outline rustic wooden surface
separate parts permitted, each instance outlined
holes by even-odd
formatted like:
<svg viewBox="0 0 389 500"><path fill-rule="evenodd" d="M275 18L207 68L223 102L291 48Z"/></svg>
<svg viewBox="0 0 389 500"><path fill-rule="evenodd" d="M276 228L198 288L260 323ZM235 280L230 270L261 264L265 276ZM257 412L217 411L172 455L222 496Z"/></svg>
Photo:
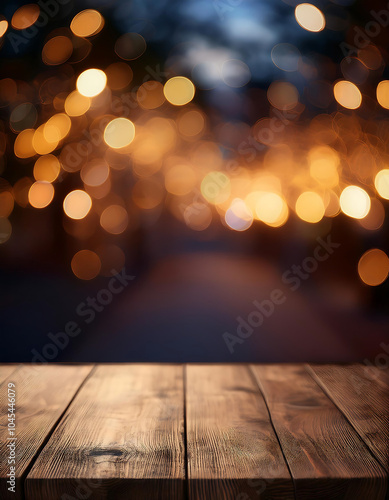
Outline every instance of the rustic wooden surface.
<svg viewBox="0 0 389 500"><path fill-rule="evenodd" d="M222 499L235 500L239 494L255 496L257 490L262 489L261 498L282 499L289 500L294 498L292 481L272 426L266 406L246 366L225 366L221 365L201 366L188 366L187 368L186 387L186 413L189 499Z"/></svg>
<svg viewBox="0 0 389 500"><path fill-rule="evenodd" d="M91 371L91 367L83 366L49 366L23 365L11 372L0 387L0 496L1 500L12 499L22 499L23 488L22 481L30 465L59 419L80 386ZM7 382L14 382L16 391L16 441L17 465L16 472L17 478L16 493L8 492L7 487L7 474L9 470L8 460L9 452L7 445L8 441Z"/></svg>
<svg viewBox="0 0 389 500"><path fill-rule="evenodd" d="M368 498L385 499L387 481L385 472L371 455L363 442L344 416L318 386L303 366L290 365L264 366L252 367L268 406L274 426L294 480L297 499L310 499L325 500L329 498L363 500ZM361 477L366 479L362 484Z"/></svg>
<svg viewBox="0 0 389 500"><path fill-rule="evenodd" d="M17 367L17 365L13 365L9 364L11 365L0 365L0 386L5 380L5 379L15 371Z"/></svg>
<svg viewBox="0 0 389 500"><path fill-rule="evenodd" d="M389 370L359 365L153 365L136 364L108 365L94 367L81 365L19 366L0 365L0 498L30 500L121 499L150 500L254 500L259 499L308 500L382 500L388 491L389 397ZM18 445L17 494L6 491L7 381L15 382Z"/></svg>
<svg viewBox="0 0 389 500"><path fill-rule="evenodd" d="M26 500L39 500L43 498L58 499L65 493L71 498L80 498L77 492L82 491L94 499L153 499L180 500L184 498L185 489L184 430L184 394L182 366L140 365L100 365L82 388L37 460L26 481Z"/></svg>
<svg viewBox="0 0 389 500"><path fill-rule="evenodd" d="M373 453L383 466L385 470L389 471L389 369L377 369L359 365L347 366L330 366L321 365L309 367L315 379L329 397L343 413Z"/></svg>

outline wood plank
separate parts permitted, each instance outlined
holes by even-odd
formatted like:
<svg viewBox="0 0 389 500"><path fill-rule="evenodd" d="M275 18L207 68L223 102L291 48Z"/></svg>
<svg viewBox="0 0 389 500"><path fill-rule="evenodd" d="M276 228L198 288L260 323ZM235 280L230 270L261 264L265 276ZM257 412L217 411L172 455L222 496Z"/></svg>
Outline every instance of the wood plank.
<svg viewBox="0 0 389 500"><path fill-rule="evenodd" d="M309 365L308 369L322 388L347 418L385 469L389 472L389 370L361 365L330 366L326 365Z"/></svg>
<svg viewBox="0 0 389 500"><path fill-rule="evenodd" d="M312 500L345 499L350 500L385 499L387 480L385 473L358 435L345 418L307 372L302 365L253 365L252 369L268 405L273 423L294 480L297 499Z"/></svg>
<svg viewBox="0 0 389 500"><path fill-rule="evenodd" d="M8 377L17 369L18 365L14 364L3 364L1 365L0 366L0 386L4 381Z"/></svg>
<svg viewBox="0 0 389 500"><path fill-rule="evenodd" d="M294 499L293 484L271 423L265 403L247 367L239 365L188 365L186 383L186 410L189 500L248 500L257 498L266 499Z"/></svg>
<svg viewBox="0 0 389 500"><path fill-rule="evenodd" d="M0 417L0 496L1 500L23 498L23 478L34 458L82 383L91 370L92 366L38 365L19 365L16 371L12 372L0 387L0 407L2 411ZM8 415L7 411L8 403L8 383L15 383L16 399L15 413L16 417L15 425L16 463L16 492L9 491L7 482L11 464L7 463L11 450L6 446L11 443L8 427Z"/></svg>
<svg viewBox="0 0 389 500"><path fill-rule="evenodd" d="M185 475L184 428L184 402L183 367L175 365L99 365L78 394L30 472L26 481L26 500L40 500L44 498L67 500L85 498L118 500L132 498L139 500L180 500L184 498Z"/></svg>

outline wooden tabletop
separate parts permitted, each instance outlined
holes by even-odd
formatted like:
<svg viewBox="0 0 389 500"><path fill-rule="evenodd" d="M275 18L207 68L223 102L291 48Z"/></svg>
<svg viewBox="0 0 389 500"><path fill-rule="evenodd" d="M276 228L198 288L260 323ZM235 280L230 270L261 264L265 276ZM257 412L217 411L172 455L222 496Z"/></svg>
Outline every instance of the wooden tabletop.
<svg viewBox="0 0 389 500"><path fill-rule="evenodd" d="M101 499L168 500L219 500L290 499L319 500L323 499L370 500L388 498L389 442L389 370L358 365L177 365L140 364L52 365L0 365L0 499L51 500Z"/></svg>

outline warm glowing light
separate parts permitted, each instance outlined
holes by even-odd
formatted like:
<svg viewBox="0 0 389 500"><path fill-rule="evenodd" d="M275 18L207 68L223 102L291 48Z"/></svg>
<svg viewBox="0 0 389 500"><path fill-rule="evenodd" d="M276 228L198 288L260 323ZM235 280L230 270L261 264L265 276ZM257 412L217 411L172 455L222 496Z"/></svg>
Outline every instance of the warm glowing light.
<svg viewBox="0 0 389 500"><path fill-rule="evenodd" d="M194 202L186 207L184 211L184 220L187 226L192 229L196 231L202 231L208 228L212 221L212 212L210 208L207 204L199 202Z"/></svg>
<svg viewBox="0 0 389 500"><path fill-rule="evenodd" d="M33 172L34 178L38 181L54 182L57 178L60 172L60 163L57 157L53 155L49 154L48 155L42 156L37 160L34 166Z"/></svg>
<svg viewBox="0 0 389 500"><path fill-rule="evenodd" d="M104 139L107 145L115 149L119 149L127 146L134 140L135 134L135 127L133 123L129 120L125 118L117 118L109 122L104 131Z"/></svg>
<svg viewBox="0 0 389 500"><path fill-rule="evenodd" d="M164 196L164 192L159 182L155 180L151 179L142 179L137 181L132 191L132 195L134 203L140 208L146 210L150 210L158 206L163 200Z"/></svg>
<svg viewBox="0 0 389 500"><path fill-rule="evenodd" d="M179 132L183 135L187 137L194 137L199 135L203 131L205 124L205 120L203 115L200 111L196 110L189 110L182 114L178 119L177 123Z"/></svg>
<svg viewBox="0 0 389 500"><path fill-rule="evenodd" d="M358 272L361 279L365 284L372 286L377 286L383 283L387 279L389 272L389 259L385 252L379 249L371 249L362 255L358 264Z"/></svg>
<svg viewBox="0 0 389 500"><path fill-rule="evenodd" d="M54 195L54 188L51 183L38 181L31 185L28 195L29 203L35 208L42 209L49 205L53 199Z"/></svg>
<svg viewBox="0 0 389 500"><path fill-rule="evenodd" d="M165 186L166 190L170 193L178 196L182 196L191 192L195 185L196 181L196 175L193 169L186 165L175 165L168 170L165 175Z"/></svg>
<svg viewBox="0 0 389 500"><path fill-rule="evenodd" d="M222 203L228 199L230 195L231 189L231 184L230 180L227 175L219 171L214 171L207 174L203 179L201 186L201 193L205 199L209 202L213 204L218 204Z"/></svg>
<svg viewBox="0 0 389 500"><path fill-rule="evenodd" d="M92 201L90 196L86 192L82 190L74 190L68 194L65 198L63 203L63 207L64 211L69 218L78 220L84 218L88 214L90 210L92 205Z"/></svg>
<svg viewBox="0 0 389 500"><path fill-rule="evenodd" d="M370 209L371 203L370 198L367 192L363 189L357 186L347 186L342 192L340 196L340 202L341 210L347 215L352 218L361 219L365 217L368 213Z"/></svg>
<svg viewBox="0 0 389 500"><path fill-rule="evenodd" d="M389 200L389 169L383 169L376 174L374 183L376 189L378 193L382 198L387 199Z"/></svg>
<svg viewBox="0 0 389 500"><path fill-rule="evenodd" d="M280 81L276 81L271 83L268 89L267 94L268 99L271 105L278 109L283 111L293 109L297 105L299 98L299 94L297 89L292 83Z"/></svg>
<svg viewBox="0 0 389 500"><path fill-rule="evenodd" d="M325 187L330 188L335 187L339 181L338 169L339 161L339 157L336 151L327 146L319 146L312 149L309 153L310 175L319 183Z"/></svg>
<svg viewBox="0 0 389 500"><path fill-rule="evenodd" d="M163 91L166 98L171 104L178 106L184 105L190 102L193 98L195 94L195 88L192 82L188 78L180 76L178 76L170 79L165 83Z"/></svg>
<svg viewBox="0 0 389 500"><path fill-rule="evenodd" d="M36 153L43 155L48 154L55 150L58 145L59 139L58 137L53 137L56 135L50 133L49 136L50 140L47 139L45 135L45 128L46 124L42 124L35 132L32 139L32 145Z"/></svg>
<svg viewBox="0 0 389 500"><path fill-rule="evenodd" d="M35 150L33 146L33 138L35 133L35 129L26 129L21 132L17 135L14 145L14 152L16 157L23 158L27 158L35 155L36 154Z"/></svg>
<svg viewBox="0 0 389 500"><path fill-rule="evenodd" d="M127 212L125 208L119 205L111 205L104 210L101 215L100 219L100 223L103 228L108 232L112 234L120 234L124 232L127 227L128 223L128 216Z"/></svg>
<svg viewBox="0 0 389 500"><path fill-rule="evenodd" d="M43 48L42 53L42 59L45 64L50 65L57 65L62 64L68 60L72 54L73 50L73 45L71 40L66 36L56 36L47 41Z"/></svg>
<svg viewBox="0 0 389 500"><path fill-rule="evenodd" d="M0 37L2 37L6 32L8 28L8 22L4 19L2 20L0 20Z"/></svg>
<svg viewBox="0 0 389 500"><path fill-rule="evenodd" d="M81 250L74 255L71 262L71 266L72 270L76 277L83 280L90 280L94 278L99 274L101 267L101 263L100 259L96 253L92 251L88 250Z"/></svg>
<svg viewBox="0 0 389 500"><path fill-rule="evenodd" d="M360 106L362 101L362 97L361 93L358 88L354 83L344 80L343 80L336 83L334 87L334 96L337 102L342 106L348 109L356 109Z"/></svg>
<svg viewBox="0 0 389 500"><path fill-rule="evenodd" d="M252 225L253 221L253 215L251 211L243 200L238 198L234 199L225 214L225 221L228 226L232 229L238 231L245 231Z"/></svg>
<svg viewBox="0 0 389 500"><path fill-rule="evenodd" d="M332 191L327 191L324 196L323 199L325 206L325 215L328 217L334 217L338 215L340 211L340 205L339 198L335 192L331 190Z"/></svg>
<svg viewBox="0 0 389 500"><path fill-rule="evenodd" d="M253 201L255 201L255 213L257 218L266 224L278 226L283 224L288 216L288 209L285 201L279 194L272 192L256 192L253 196Z"/></svg>
<svg viewBox="0 0 389 500"><path fill-rule="evenodd" d="M316 223L320 221L323 217L325 213L325 208L324 203L322 199L318 193L309 191L303 193L298 197L295 208L297 215L303 220L310 223Z"/></svg>
<svg viewBox="0 0 389 500"><path fill-rule="evenodd" d="M102 70L91 68L81 73L78 78L76 84L78 92L82 95L86 97L94 97L100 94L104 89L106 85L107 81L106 74Z"/></svg>
<svg viewBox="0 0 389 500"><path fill-rule="evenodd" d="M65 138L70 131L71 125L71 121L69 117L64 113L59 113L52 116L46 123L43 129L43 134L46 141L50 143L58 142Z"/></svg>
<svg viewBox="0 0 389 500"><path fill-rule="evenodd" d="M303 28L308 31L315 32L319 32L323 30L325 26L325 18L322 12L318 8L311 4L307 3L303 3L296 6L295 11L295 17L299 25Z"/></svg>
<svg viewBox="0 0 389 500"><path fill-rule="evenodd" d="M73 19L70 25L70 29L76 36L83 37L89 37L95 35L100 32L104 25L104 20L100 13L93 9L87 9L78 13Z"/></svg>
<svg viewBox="0 0 389 500"><path fill-rule="evenodd" d="M137 100L140 106L144 109L155 109L161 106L165 101L165 97L163 91L163 87L161 83L156 81L147 81L140 86L137 92Z"/></svg>
<svg viewBox="0 0 389 500"><path fill-rule="evenodd" d="M66 113L70 116L81 116L85 114L89 110L91 103L90 98L82 95L77 91L72 91L67 97L64 104L64 108Z"/></svg>
<svg viewBox="0 0 389 500"><path fill-rule="evenodd" d="M94 187L101 186L108 179L109 175L109 169L108 165L104 159L93 159L82 167L80 175L85 185Z"/></svg>
<svg viewBox="0 0 389 500"><path fill-rule="evenodd" d="M376 90L377 100L382 107L386 109L389 109L389 80L384 80L379 83Z"/></svg>
<svg viewBox="0 0 389 500"><path fill-rule="evenodd" d="M40 13L40 9L38 5L34 4L28 4L23 6L16 10L12 17L11 24L14 29L23 30L31 26L38 20Z"/></svg>
<svg viewBox="0 0 389 500"><path fill-rule="evenodd" d="M122 62L118 62L112 64L107 67L105 71L107 76L108 86L113 90L119 90L123 89L128 86L131 82L133 78L133 72L131 68L127 63Z"/></svg>
<svg viewBox="0 0 389 500"><path fill-rule="evenodd" d="M382 227L385 219L385 210L382 203L376 198L371 198L371 207L369 213L362 219L358 220L359 224L364 228L368 230L373 231L377 230Z"/></svg>

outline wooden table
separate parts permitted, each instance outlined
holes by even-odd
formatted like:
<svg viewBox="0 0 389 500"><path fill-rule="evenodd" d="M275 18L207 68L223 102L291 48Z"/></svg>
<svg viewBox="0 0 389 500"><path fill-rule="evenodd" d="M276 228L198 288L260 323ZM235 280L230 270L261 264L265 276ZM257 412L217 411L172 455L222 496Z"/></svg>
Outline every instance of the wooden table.
<svg viewBox="0 0 389 500"><path fill-rule="evenodd" d="M370 500L387 498L389 461L389 371L357 365L188 365L127 364L72 365L0 365L0 498L34 500L116 499L153 500L197 499L234 500L269 499L325 499ZM8 427L8 386L16 390L15 440L9 439L13 426ZM8 491L10 442L16 445L15 493Z"/></svg>

